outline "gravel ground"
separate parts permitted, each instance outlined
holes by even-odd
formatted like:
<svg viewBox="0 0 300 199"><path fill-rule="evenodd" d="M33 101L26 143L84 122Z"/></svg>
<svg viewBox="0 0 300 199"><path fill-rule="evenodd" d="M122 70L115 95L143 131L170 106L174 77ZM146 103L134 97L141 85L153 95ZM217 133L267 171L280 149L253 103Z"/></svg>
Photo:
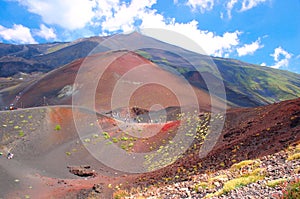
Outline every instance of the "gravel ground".
<svg viewBox="0 0 300 199"><path fill-rule="evenodd" d="M300 148L300 144L296 147L291 147L287 150L276 153L272 155L265 156L252 162L251 164L245 165L240 168L236 168L234 165L228 169L215 172L202 174L193 176L190 180L160 187L148 187L146 191L141 194L141 192L134 194L126 198L136 198L138 197L152 199L159 198L168 199L191 198L195 199L207 197L208 198L222 198L241 199L264 198L268 199L275 198L279 198L283 193L284 185L283 187L284 182L272 187L267 184L279 179L283 179L287 182L300 178L299 170L300 166L300 159L288 160L288 157L299 152ZM262 179L244 186L240 186L224 194L216 196L217 195L209 195L221 190L224 188L224 184L229 181L246 175L256 171L259 170L261 175L263 175Z"/></svg>

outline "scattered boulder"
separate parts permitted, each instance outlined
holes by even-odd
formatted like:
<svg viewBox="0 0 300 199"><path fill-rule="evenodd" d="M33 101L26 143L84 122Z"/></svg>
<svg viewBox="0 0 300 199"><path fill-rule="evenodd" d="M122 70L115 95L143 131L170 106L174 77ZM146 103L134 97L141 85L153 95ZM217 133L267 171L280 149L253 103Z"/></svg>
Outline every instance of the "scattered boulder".
<svg viewBox="0 0 300 199"><path fill-rule="evenodd" d="M94 184L93 189L96 193L102 193L104 184L102 183L98 184Z"/></svg>
<svg viewBox="0 0 300 199"><path fill-rule="evenodd" d="M95 177L97 173L96 174L95 170L91 169L92 168L88 165L83 165L79 166L68 166L69 172L75 175L82 177Z"/></svg>

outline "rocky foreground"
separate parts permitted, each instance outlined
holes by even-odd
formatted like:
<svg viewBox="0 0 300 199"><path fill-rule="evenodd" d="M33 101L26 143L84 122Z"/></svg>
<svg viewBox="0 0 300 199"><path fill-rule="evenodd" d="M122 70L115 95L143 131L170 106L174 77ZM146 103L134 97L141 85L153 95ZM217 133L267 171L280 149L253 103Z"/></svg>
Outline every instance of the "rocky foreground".
<svg viewBox="0 0 300 199"><path fill-rule="evenodd" d="M128 192L122 190L115 192L115 198L161 198L165 199L190 198L231 198L235 199L248 198L282 198L283 195L289 182L294 182L300 179L300 143L292 145L287 149L271 155L265 156L259 159L251 160L247 160L234 164L228 169L216 171L210 171L203 174L192 176L189 180L164 186L157 187L154 185L147 188L135 188Z"/></svg>

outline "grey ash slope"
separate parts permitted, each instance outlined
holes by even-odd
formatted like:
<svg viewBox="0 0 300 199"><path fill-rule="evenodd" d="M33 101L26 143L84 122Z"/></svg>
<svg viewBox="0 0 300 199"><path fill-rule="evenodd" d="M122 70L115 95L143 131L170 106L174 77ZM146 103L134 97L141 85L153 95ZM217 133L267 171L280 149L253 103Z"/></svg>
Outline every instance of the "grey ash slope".
<svg viewBox="0 0 300 199"><path fill-rule="evenodd" d="M60 43L38 44L20 45L4 44L0 44L0 76L5 77L12 76L20 72L28 73L37 72L48 72L58 67L62 66L80 58L86 57L99 43L100 38L95 41L92 38L88 39L77 40L73 42L67 43ZM109 49L103 49L103 51L107 51Z"/></svg>

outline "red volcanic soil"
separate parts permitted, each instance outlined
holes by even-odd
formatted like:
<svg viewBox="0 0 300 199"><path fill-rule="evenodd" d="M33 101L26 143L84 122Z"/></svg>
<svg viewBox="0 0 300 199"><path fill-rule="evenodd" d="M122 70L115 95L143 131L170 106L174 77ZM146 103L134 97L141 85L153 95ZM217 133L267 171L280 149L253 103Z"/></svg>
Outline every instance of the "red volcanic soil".
<svg viewBox="0 0 300 199"><path fill-rule="evenodd" d="M188 178L190 175L227 168L236 162L249 159L255 159L266 155L273 154L288 147L291 144L299 142L300 138L300 98L287 101L266 106L254 108L232 109L226 113L226 121L222 133L215 137L216 143L211 151L208 151L208 155L204 157L199 156L200 151L198 146L196 150L192 149L188 151L184 158L180 159L172 165L159 171L147 174L142 177L144 183L148 185L150 180L165 183L160 180L164 177L175 176L180 176L181 180ZM214 137L210 137L206 142L207 145L214 144ZM198 171L191 170L195 166ZM178 168L180 168L180 172L178 172Z"/></svg>
<svg viewBox="0 0 300 199"><path fill-rule="evenodd" d="M155 104L159 104L164 108L172 106L178 106L195 105L204 110L210 110L211 102L211 96L206 92L192 86L185 80L169 72L162 69L146 59L135 53L126 51L119 51L115 52L110 52L93 55L84 59L80 59L47 74L34 84L28 87L22 92L22 96L18 102L18 106L31 107L45 105L70 105L72 102L72 95L74 93L73 104L88 107L92 109L96 108L99 112L108 111L121 107L130 107L137 106L142 108L149 109ZM214 107L223 107L222 102L214 99Z"/></svg>
<svg viewBox="0 0 300 199"><path fill-rule="evenodd" d="M39 118L45 118L48 124L42 124L43 128L34 132L16 140L16 145L13 150L15 158L11 160L1 159L2 171L8 171L8 173L0 173L5 179L12 180L18 178L21 182L20 187L11 189L7 196L16 197L23 197L28 194L32 198L68 198L93 196L103 198L111 198L113 192L117 190L120 185L122 189L141 186L157 185L179 181L187 179L192 175L226 168L237 162L247 159L253 159L279 151L300 140L300 98L267 106L250 109L234 109L228 110L224 127L220 135L215 137L216 143L206 157L199 157L199 149L201 144L196 140L181 158L171 165L158 170L143 174L130 174L114 170L104 165L93 157L85 148L89 144L97 144L98 136L102 138L102 133L93 128L97 124L107 125L104 129L110 136L106 141L113 141L113 138L119 138L125 135L131 137L126 134L122 134L123 130L117 127L123 122L97 114L97 121L91 125L93 112L82 109L75 110L75 115L79 116L84 127L92 136L80 141L73 122L72 109L67 107L55 107L46 109L45 116ZM175 121L164 124L150 124L136 123L136 128L141 128L145 132L159 129L157 134L151 137L134 141L134 146L127 151L146 152L150 150L149 145L157 144L157 146L164 145L163 141L173 137L180 123ZM95 171L95 175L90 177L81 177L71 174L66 167L70 166L89 165ZM16 117L10 114L10 118L18 118L22 115L30 114L38 118L38 108L35 112L13 111ZM128 141L118 139L118 143L112 143L120 146ZM101 190L99 194L93 186L98 183ZM56 124L61 124L61 130L57 131L54 130ZM207 139L204 143L209 144L211 139ZM5 144L2 137L1 145ZM13 145L6 142L7 146ZM30 190L28 186L34 186ZM21 127L26 129L26 125Z"/></svg>
<svg viewBox="0 0 300 199"><path fill-rule="evenodd" d="M156 150L161 146L165 145L168 140L172 140L172 139L176 134L179 124L180 126L180 121L173 121L175 122L170 122L163 124L141 124L137 125L142 129L143 136L145 134L153 135L154 134L156 136L146 136L146 138L141 138L137 140L132 148L132 151L135 152L139 153L144 152L149 152L155 150Z"/></svg>

